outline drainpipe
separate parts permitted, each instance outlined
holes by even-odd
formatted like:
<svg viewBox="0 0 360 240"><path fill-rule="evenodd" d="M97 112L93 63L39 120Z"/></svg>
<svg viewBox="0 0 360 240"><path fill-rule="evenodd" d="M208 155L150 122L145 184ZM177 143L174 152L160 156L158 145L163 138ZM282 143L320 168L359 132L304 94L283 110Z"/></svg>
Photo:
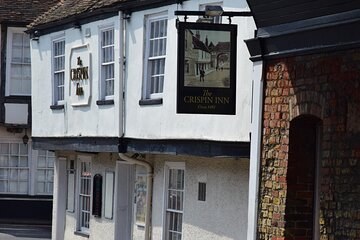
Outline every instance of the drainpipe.
<svg viewBox="0 0 360 240"><path fill-rule="evenodd" d="M119 76L120 82L119 86L120 90L121 105L121 109L120 109L122 117L121 130L121 135L124 136L125 134L125 86L126 88L125 81L125 55L126 57L125 48L125 34L126 36L125 29L125 25L122 11L119 11L119 55L120 53L119 60Z"/></svg>
<svg viewBox="0 0 360 240"><path fill-rule="evenodd" d="M146 204L145 227L145 240L150 240L151 238L150 225L151 227L151 212L152 208L151 203L153 187L153 168L151 164L147 162L132 158L128 156L123 153L119 153L119 157L123 160L130 163L140 165L145 167L147 171L147 185ZM126 113L125 102L125 93L126 85L125 76L126 72L125 71L126 51L125 42L126 32L125 21L124 16L122 11L119 11L120 28L119 26L120 36L119 46L120 54L119 62L120 68L120 72L119 76L121 80L122 92L121 91L122 97L122 121L123 119L122 126L122 137L126 136L125 135L126 125L125 111Z"/></svg>
<svg viewBox="0 0 360 240"><path fill-rule="evenodd" d="M145 167L147 171L147 186L146 205L145 226L145 240L150 240L151 238L150 228L151 222L150 223L151 209L151 203L153 187L153 180L152 182L153 174L153 168L150 163L136 159L129 157L123 153L119 153L119 157L123 160L128 162L134 164L140 165Z"/></svg>

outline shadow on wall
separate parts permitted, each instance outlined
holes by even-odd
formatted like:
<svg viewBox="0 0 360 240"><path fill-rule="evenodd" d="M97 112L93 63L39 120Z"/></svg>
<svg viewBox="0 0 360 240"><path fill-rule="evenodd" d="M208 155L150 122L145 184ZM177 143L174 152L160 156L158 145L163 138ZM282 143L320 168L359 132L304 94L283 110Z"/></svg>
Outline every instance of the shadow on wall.
<svg viewBox="0 0 360 240"><path fill-rule="evenodd" d="M310 203L314 196L314 172L315 166L309 154L316 150L314 142L310 115L322 120L322 129L320 135L320 185L319 189L320 207L320 239L360 239L360 233L357 226L360 220L360 156L360 49L350 50L328 53L300 56L269 61L266 70L266 81L264 101L263 144L263 150L261 162L261 176L258 235L260 239L294 239L298 236L309 236L308 232L313 231L312 223L314 206ZM304 214L299 213L300 206L304 207Z"/></svg>
<svg viewBox="0 0 360 240"><path fill-rule="evenodd" d="M293 119L290 123L289 152L288 166L286 180L287 178L287 191L285 211L285 239L298 239L309 240L313 239L313 228L315 217L314 210L316 172L317 132L317 126L321 120L311 115L303 115Z"/></svg>

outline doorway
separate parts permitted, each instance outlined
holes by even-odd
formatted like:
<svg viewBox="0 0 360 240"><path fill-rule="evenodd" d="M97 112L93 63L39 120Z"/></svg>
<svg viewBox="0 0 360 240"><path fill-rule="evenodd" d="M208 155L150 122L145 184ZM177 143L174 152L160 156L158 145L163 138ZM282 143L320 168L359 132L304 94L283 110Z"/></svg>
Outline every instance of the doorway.
<svg viewBox="0 0 360 240"><path fill-rule="evenodd" d="M316 239L318 235L318 201L318 185L319 177L318 168L320 147L319 140L321 121L320 119L311 115L307 115L297 117L290 122L289 143L288 169L287 172L287 191L285 215L285 240L309 240Z"/></svg>

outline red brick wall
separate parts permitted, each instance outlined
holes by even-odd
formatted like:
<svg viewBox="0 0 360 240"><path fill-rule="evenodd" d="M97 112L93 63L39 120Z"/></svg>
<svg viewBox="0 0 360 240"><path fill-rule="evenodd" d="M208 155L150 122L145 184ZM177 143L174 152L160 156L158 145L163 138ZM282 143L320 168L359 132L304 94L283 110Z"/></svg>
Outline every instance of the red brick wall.
<svg viewBox="0 0 360 240"><path fill-rule="evenodd" d="M264 104L263 127L263 148L261 162L261 175L258 232L259 239L274 240L285 238L287 191L289 184L287 177L289 161L289 141L290 121L298 116L310 114L322 120L321 144L320 193L320 224L322 240L355 239L360 239L360 78L360 49L330 53L302 56L274 60L267 62Z"/></svg>

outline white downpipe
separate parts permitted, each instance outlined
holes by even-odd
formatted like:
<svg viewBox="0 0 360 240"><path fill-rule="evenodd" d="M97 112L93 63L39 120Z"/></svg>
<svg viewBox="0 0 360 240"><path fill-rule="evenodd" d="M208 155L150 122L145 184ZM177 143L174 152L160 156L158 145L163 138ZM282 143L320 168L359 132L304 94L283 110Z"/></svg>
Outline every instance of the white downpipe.
<svg viewBox="0 0 360 240"><path fill-rule="evenodd" d="M132 158L128 156L123 153L119 153L119 157L123 160L130 163L140 165L145 167L147 171L147 187L146 204L145 227L145 240L151 240L151 233L150 229L151 223L151 209L152 211L151 203L153 188L153 168L151 164L147 162ZM122 126L122 136L125 136L126 124L125 112L126 112L125 102L125 98L122 96L125 92L126 85L125 76L126 72L125 71L125 64L124 66L126 55L125 40L126 34L125 21L123 18L123 13L119 10L119 19L120 23L119 30L120 34L119 45L120 54L119 58L120 72L119 76L121 80L122 93L120 93L122 98L122 115L123 119Z"/></svg>
<svg viewBox="0 0 360 240"><path fill-rule="evenodd" d="M119 153L119 157L123 160L134 164L140 165L145 167L147 171L147 186L146 205L145 226L145 240L150 240L151 238L150 228L151 222L150 218L151 214L151 201L152 197L153 181L152 182L153 174L153 168L150 163L136 159L129 157L123 153Z"/></svg>
<svg viewBox="0 0 360 240"><path fill-rule="evenodd" d="M119 93L121 101L121 107L120 111L122 119L121 128L121 133L120 135L124 136L125 134L125 100L124 96L126 83L125 85L125 66L124 66L126 53L125 52L125 28L124 23L123 14L120 10L119 12L119 63L119 74L120 84L119 82L120 93Z"/></svg>

